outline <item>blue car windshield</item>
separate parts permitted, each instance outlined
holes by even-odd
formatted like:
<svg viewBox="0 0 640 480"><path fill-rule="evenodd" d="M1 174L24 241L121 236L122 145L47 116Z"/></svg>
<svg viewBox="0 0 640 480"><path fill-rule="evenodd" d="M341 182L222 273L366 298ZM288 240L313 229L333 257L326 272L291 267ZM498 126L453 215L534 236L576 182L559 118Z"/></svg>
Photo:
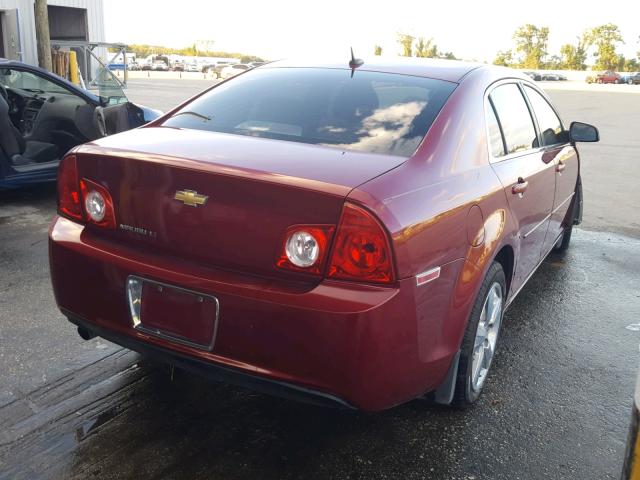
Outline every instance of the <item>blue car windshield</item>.
<svg viewBox="0 0 640 480"><path fill-rule="evenodd" d="M356 70L352 78L351 70L311 68L263 68L250 71L218 86L186 105L163 122L164 126L260 137L328 146L349 150L397 155L407 157L413 154L456 85L450 82L422 77Z"/></svg>

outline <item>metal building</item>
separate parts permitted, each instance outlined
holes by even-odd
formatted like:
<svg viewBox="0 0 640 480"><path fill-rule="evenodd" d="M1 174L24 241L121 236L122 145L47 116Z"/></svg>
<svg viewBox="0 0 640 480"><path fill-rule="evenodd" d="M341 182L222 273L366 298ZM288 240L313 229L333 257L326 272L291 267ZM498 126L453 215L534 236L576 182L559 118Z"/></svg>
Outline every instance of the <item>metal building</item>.
<svg viewBox="0 0 640 480"><path fill-rule="evenodd" d="M51 40L66 40L100 42L105 42L105 35L103 9L103 0L48 0L48 10L50 34ZM0 0L0 57L20 60L26 63L37 65L38 63L33 0Z"/></svg>

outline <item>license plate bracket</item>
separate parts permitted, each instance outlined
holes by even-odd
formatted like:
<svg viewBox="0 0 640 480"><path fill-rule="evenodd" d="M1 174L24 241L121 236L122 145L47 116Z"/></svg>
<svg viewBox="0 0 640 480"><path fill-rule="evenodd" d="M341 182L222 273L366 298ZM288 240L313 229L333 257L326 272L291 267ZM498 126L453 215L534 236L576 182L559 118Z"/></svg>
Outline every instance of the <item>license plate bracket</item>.
<svg viewBox="0 0 640 480"><path fill-rule="evenodd" d="M211 295L202 293L137 276L128 276L126 283L126 290L133 327L139 331L166 340L199 349L209 351L213 350L217 330L219 313L219 302L217 298Z"/></svg>

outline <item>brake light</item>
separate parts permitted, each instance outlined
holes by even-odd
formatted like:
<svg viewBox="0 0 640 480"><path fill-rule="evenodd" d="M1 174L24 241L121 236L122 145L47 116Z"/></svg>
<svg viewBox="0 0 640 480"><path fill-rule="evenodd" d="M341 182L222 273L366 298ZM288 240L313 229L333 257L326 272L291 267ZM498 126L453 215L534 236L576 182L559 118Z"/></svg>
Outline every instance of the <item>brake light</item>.
<svg viewBox="0 0 640 480"><path fill-rule="evenodd" d="M297 225L289 227L285 233L280 254L275 264L281 268L315 274L317 275L323 273L323 268L328 251L330 240L335 228L333 225Z"/></svg>
<svg viewBox="0 0 640 480"><path fill-rule="evenodd" d="M106 188L99 184L85 178L80 181L80 187L82 195L83 205L87 220L91 223L104 228L114 229L116 225L113 202L110 194Z"/></svg>
<svg viewBox="0 0 640 480"><path fill-rule="evenodd" d="M380 283L391 283L393 279L391 251L387 236L381 225L367 210L349 203L345 203L335 239L327 276L331 278L373 282Z"/></svg>
<svg viewBox="0 0 640 480"><path fill-rule="evenodd" d="M67 155L61 161L58 168L57 186L58 196L58 213L73 220L84 221L80 199L80 193L77 170L76 155Z"/></svg>

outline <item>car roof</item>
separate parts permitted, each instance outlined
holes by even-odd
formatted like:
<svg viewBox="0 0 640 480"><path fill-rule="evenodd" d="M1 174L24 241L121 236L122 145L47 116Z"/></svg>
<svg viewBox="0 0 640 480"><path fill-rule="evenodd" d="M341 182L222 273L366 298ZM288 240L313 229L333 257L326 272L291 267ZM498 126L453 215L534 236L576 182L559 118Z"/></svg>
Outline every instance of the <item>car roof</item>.
<svg viewBox="0 0 640 480"><path fill-rule="evenodd" d="M471 71L481 67L493 68L481 63L452 60L419 58L413 57L388 57L374 56L363 59L364 63L356 70L361 71L371 71L428 77L457 83ZM349 69L349 55L338 61L329 61L315 62L303 59L281 60L269 63L257 68L330 68Z"/></svg>

